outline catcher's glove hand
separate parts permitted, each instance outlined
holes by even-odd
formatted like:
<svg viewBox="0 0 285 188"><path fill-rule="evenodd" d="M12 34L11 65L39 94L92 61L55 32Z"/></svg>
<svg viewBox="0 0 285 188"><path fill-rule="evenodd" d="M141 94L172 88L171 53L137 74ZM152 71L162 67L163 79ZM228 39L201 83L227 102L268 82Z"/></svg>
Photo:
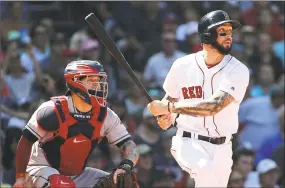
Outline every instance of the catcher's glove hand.
<svg viewBox="0 0 285 188"><path fill-rule="evenodd" d="M136 174L132 171L133 167L133 162L127 159L124 159L119 165L117 169L113 170L114 171L110 174L100 179L97 183L93 188L139 188L139 186L137 182ZM115 183L114 181L116 181L116 185Z"/></svg>
<svg viewBox="0 0 285 188"><path fill-rule="evenodd" d="M137 182L136 174L134 172L130 172L122 173L117 175L117 184L114 183L113 178L115 171L115 169L112 173L104 177L100 178L98 182L92 187L95 188L139 188L139 186Z"/></svg>

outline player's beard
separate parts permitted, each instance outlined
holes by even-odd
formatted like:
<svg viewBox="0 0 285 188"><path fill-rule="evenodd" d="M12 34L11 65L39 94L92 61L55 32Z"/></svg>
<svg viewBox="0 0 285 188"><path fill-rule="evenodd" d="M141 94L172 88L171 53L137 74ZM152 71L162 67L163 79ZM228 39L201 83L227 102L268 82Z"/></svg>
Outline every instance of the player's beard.
<svg viewBox="0 0 285 188"><path fill-rule="evenodd" d="M216 41L211 45L218 50L222 55L226 55L229 54L232 48L232 43L229 48L226 48L221 45Z"/></svg>

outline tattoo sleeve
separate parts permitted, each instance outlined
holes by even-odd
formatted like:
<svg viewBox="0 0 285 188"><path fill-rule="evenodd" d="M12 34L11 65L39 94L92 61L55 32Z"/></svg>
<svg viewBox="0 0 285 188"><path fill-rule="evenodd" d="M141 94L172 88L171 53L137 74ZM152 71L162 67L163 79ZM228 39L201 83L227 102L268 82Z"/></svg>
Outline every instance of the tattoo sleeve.
<svg viewBox="0 0 285 188"><path fill-rule="evenodd" d="M125 142L120 148L122 151L124 155L124 158L131 160L134 164L134 165L136 164L139 157L139 155L136 145L132 140L129 140Z"/></svg>
<svg viewBox="0 0 285 188"><path fill-rule="evenodd" d="M213 116L219 112L232 102L234 99L231 95L227 93L222 91L219 91L213 95L211 99L206 100L202 100L197 102L187 101L180 101L173 104L172 111L173 113L184 114L193 116L198 117Z"/></svg>

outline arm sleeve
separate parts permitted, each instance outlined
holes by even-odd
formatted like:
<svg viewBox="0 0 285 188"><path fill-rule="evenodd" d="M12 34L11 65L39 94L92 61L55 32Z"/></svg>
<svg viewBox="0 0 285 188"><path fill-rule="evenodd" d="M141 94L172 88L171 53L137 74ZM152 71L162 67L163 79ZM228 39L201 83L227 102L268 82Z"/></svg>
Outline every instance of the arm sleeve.
<svg viewBox="0 0 285 188"><path fill-rule="evenodd" d="M29 121L26 126L26 130L27 129L39 139L42 139L47 133L48 132L56 131L59 127L59 121L57 115L53 106L40 106L34 113Z"/></svg>
<svg viewBox="0 0 285 188"><path fill-rule="evenodd" d="M179 95L180 91L179 84L175 81L178 80L179 80L179 73L180 75L179 66L179 59L177 59L173 64L170 70L167 75L163 85L163 89L165 90L166 94L167 95L173 98L179 98Z"/></svg>
<svg viewBox="0 0 285 188"><path fill-rule="evenodd" d="M219 90L221 90L230 94L237 102L241 103L243 99L247 88L249 83L249 71L247 67L245 65L241 64L242 65L239 65L232 70L227 77L221 84L219 88Z"/></svg>
<svg viewBox="0 0 285 188"><path fill-rule="evenodd" d="M102 129L101 135L107 137L108 141L111 145L115 145L120 142L130 137L130 135L115 112L108 108L107 115L107 116L103 124Z"/></svg>

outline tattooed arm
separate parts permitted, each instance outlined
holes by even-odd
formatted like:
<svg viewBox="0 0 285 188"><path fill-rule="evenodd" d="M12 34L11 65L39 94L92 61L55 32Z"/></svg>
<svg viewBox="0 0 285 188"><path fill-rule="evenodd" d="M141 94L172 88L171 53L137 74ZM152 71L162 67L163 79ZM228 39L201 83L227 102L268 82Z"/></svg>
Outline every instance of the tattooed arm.
<svg viewBox="0 0 285 188"><path fill-rule="evenodd" d="M121 151L123 154L125 159L128 159L132 161L134 165L137 163L139 156L139 154L135 143L130 139L128 140L121 146L120 147Z"/></svg>
<svg viewBox="0 0 285 188"><path fill-rule="evenodd" d="M196 117L213 116L219 112L232 102L234 99L231 95L223 91L217 91L210 99L202 100L197 102L185 101L175 102L170 103L170 111L173 113L184 114L194 116Z"/></svg>

